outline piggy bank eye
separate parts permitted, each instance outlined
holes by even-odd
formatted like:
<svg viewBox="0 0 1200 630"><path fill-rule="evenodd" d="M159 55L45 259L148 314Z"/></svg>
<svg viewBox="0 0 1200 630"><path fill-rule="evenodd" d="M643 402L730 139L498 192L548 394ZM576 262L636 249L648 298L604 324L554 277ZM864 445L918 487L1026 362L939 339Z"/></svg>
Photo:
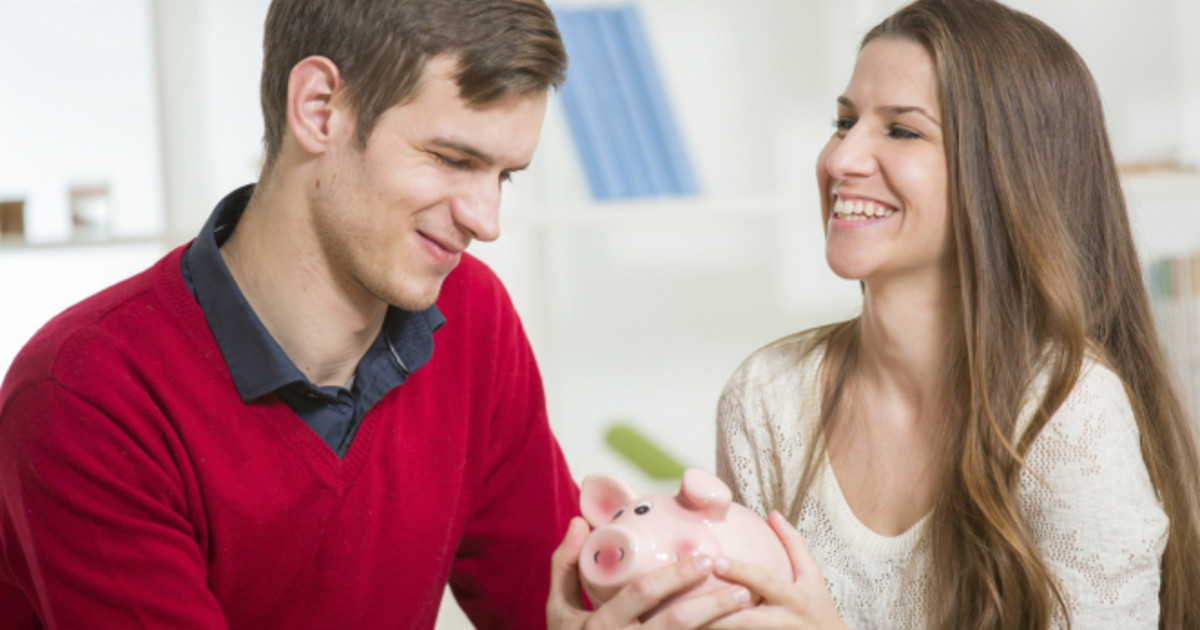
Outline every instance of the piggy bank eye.
<svg viewBox="0 0 1200 630"><path fill-rule="evenodd" d="M614 515L612 518L612 522L613 521L617 520L620 516L622 516L625 511L625 507L621 507Z"/></svg>
<svg viewBox="0 0 1200 630"><path fill-rule="evenodd" d="M643 502L638 504L634 507L634 512L638 515L642 515L646 513L650 510L652 506L652 502L648 501Z"/></svg>

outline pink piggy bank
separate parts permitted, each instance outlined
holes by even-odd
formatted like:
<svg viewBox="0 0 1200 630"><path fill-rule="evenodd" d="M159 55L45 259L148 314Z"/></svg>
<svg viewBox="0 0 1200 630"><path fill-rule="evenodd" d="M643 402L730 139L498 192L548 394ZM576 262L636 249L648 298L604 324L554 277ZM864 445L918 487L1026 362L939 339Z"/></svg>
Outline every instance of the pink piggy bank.
<svg viewBox="0 0 1200 630"><path fill-rule="evenodd" d="M725 556L761 566L785 579L792 580L794 576L785 548L769 525L750 510L733 502L730 489L715 476L698 469L687 469L684 474L679 494L641 497L624 481L611 475L595 474L585 477L581 487L581 512L594 529L584 542L579 561L579 573L585 592L595 607L603 604L637 576L690 555ZM728 584L711 575L706 581L663 604L708 592Z"/></svg>

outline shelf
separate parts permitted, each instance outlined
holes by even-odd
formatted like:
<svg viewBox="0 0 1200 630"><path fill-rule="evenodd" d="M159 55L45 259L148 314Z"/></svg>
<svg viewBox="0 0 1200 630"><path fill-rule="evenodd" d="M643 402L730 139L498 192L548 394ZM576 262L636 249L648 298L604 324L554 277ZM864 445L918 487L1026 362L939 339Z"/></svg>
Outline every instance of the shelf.
<svg viewBox="0 0 1200 630"><path fill-rule="evenodd" d="M0 256L6 252L38 250L71 249L78 249L99 247L108 248L148 245L164 245L165 241L161 236L136 236L132 237L120 237L103 239L85 238L73 238L64 240L52 241L31 242L19 237L6 237L0 238Z"/></svg>

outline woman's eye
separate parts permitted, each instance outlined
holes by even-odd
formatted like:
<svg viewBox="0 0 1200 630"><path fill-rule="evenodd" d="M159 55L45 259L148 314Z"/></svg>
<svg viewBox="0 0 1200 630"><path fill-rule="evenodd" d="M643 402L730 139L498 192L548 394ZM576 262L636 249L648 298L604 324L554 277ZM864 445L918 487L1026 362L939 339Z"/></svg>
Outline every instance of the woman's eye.
<svg viewBox="0 0 1200 630"><path fill-rule="evenodd" d="M840 117L833 120L832 123L838 135L843 135L847 132L854 126L855 122L853 119L845 117Z"/></svg>
<svg viewBox="0 0 1200 630"><path fill-rule="evenodd" d="M889 128L889 135L894 138L899 139L918 139L922 137L919 133L907 128L899 126L893 126Z"/></svg>

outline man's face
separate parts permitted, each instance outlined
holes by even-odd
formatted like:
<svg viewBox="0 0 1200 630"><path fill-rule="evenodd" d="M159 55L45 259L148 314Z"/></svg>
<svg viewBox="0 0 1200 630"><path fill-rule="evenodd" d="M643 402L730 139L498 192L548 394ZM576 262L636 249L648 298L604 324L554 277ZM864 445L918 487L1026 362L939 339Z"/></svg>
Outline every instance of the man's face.
<svg viewBox="0 0 1200 630"><path fill-rule="evenodd" d="M409 311L423 310L434 303L443 282L472 240L492 241L499 236L498 213L502 185L510 174L528 165L538 141L547 103L546 94L512 95L480 108L462 101L454 76L454 59L443 55L428 61L415 97L382 113L364 148L357 143L353 129L347 129L334 140L327 165L312 192L313 226L323 255L341 289L360 299L374 298Z"/></svg>

